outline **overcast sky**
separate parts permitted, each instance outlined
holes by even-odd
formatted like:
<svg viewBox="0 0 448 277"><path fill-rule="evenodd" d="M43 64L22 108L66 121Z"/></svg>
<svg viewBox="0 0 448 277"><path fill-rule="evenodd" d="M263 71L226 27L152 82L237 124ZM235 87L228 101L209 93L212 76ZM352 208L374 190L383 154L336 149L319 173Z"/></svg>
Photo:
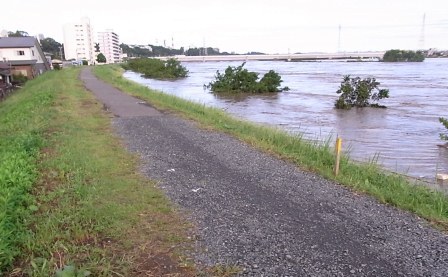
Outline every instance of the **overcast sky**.
<svg viewBox="0 0 448 277"><path fill-rule="evenodd" d="M84 0L69 1L61 0L23 0L9 1L0 14L0 29L11 31L22 30L34 35L41 33L63 43L63 33L62 28L65 23L80 21L80 17L89 16L95 32L111 28L119 35L122 42L129 44L154 44L178 47L200 47L204 45L218 48L222 51L234 51L240 53L255 51L270 53L321 52L380 50L395 48L406 49L431 48L448 49L448 0L283 0L129 0L124 1L110 0L106 1ZM426 14L424 32L424 45L422 39L423 14Z"/></svg>

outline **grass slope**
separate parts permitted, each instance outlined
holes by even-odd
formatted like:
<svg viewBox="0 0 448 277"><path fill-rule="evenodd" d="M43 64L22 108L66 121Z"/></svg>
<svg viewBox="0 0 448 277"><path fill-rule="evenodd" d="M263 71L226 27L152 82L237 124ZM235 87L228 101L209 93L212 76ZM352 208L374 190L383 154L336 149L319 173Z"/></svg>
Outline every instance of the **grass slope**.
<svg viewBox="0 0 448 277"><path fill-rule="evenodd" d="M126 152L118 139L112 135L110 119L90 93L85 90L78 79L79 69L65 69L60 71L50 72L30 82L22 89L0 104L0 276L54 276L57 271L68 273L75 268L80 273L90 272L92 276L159 276L167 274L191 277L193 270L188 259L178 260L182 257L176 251L188 246L186 234L190 226L181 220L167 199L152 183L137 173L137 159Z"/></svg>
<svg viewBox="0 0 448 277"><path fill-rule="evenodd" d="M36 208L33 198L30 194L33 185L37 179L37 166L38 152L43 142L43 130L48 127L48 122L51 118L51 113L47 109L54 99L53 91L35 83L35 88L41 91L38 95L32 94L28 86L23 90L23 94L12 96L0 104L0 271L12 265L15 257L20 254L20 244L30 236L26 226L31 219L31 214Z"/></svg>
<svg viewBox="0 0 448 277"><path fill-rule="evenodd" d="M369 194L380 201L412 212L427 219L438 226L447 229L448 225L448 197L442 193L431 190L423 186L415 185L405 178L382 170L375 164L365 164L352 162L346 157L342 157L340 173L336 178L333 174L334 154L328 143L321 144L311 143L303 139L300 135L292 136L281 130L266 127L239 120L216 108L209 108L202 105L149 89L122 77L123 70L117 66L102 66L95 68L94 72L99 77L126 92L149 102L160 109L168 109L201 123L203 126L228 133L259 148L289 160L293 162L302 168L318 173L326 178L334 180L358 192Z"/></svg>

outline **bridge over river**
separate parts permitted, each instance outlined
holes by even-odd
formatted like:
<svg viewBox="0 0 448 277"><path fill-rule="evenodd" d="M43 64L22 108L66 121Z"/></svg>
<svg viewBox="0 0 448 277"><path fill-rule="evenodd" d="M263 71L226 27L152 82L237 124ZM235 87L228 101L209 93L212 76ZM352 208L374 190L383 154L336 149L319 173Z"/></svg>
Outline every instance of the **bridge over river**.
<svg viewBox="0 0 448 277"><path fill-rule="evenodd" d="M361 61L378 61L382 59L385 52L381 51L382 52L349 52L327 53L313 53L291 54L277 54L255 55L224 55L202 56L190 56L180 55L174 56L176 59L182 62L197 62L204 61L202 62L213 61L249 61L253 60L260 61L302 61L325 60L338 60ZM160 59L165 60L173 57L157 57Z"/></svg>

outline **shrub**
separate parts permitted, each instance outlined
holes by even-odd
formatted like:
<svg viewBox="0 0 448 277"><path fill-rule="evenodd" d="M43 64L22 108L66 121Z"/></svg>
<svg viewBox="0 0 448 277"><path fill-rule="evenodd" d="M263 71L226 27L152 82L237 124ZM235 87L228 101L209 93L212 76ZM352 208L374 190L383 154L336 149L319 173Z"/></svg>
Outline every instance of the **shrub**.
<svg viewBox="0 0 448 277"><path fill-rule="evenodd" d="M377 102L381 99L389 97L389 89L380 89L377 87L381 84L374 78L369 78L361 79L360 77L352 78L348 75L344 76L340 86L336 93L341 94L335 103L335 107L339 109L349 109L352 107L384 107L377 104L378 103L372 104L368 101L372 100Z"/></svg>
<svg viewBox="0 0 448 277"><path fill-rule="evenodd" d="M24 75L21 73L17 74L14 74L12 79L13 81L13 83L18 84L24 84L27 80L28 82L28 78Z"/></svg>
<svg viewBox="0 0 448 277"><path fill-rule="evenodd" d="M175 59L171 59L164 61L158 59L142 58L137 59L133 59L122 65L124 69L128 70L132 70L143 74L141 75L147 78L164 79L174 79L186 77L188 76L188 71L179 61Z"/></svg>
<svg viewBox="0 0 448 277"><path fill-rule="evenodd" d="M384 62L423 62L425 58L424 54L420 51L410 51L394 49L393 50L389 50L384 54L383 59Z"/></svg>
<svg viewBox="0 0 448 277"><path fill-rule="evenodd" d="M448 119L440 117L439 119L440 123L442 123L444 127L448 130ZM441 133L440 136L441 139L444 140L448 140L448 133L445 134Z"/></svg>
<svg viewBox="0 0 448 277"><path fill-rule="evenodd" d="M245 63L237 67L228 66L222 75L218 70L215 76L215 80L205 86L215 92L244 93L254 93L275 92L286 91L290 89L288 87L280 88L280 84L282 83L281 77L275 71L271 70L262 77L260 81L258 81L258 73L251 72L244 68Z"/></svg>

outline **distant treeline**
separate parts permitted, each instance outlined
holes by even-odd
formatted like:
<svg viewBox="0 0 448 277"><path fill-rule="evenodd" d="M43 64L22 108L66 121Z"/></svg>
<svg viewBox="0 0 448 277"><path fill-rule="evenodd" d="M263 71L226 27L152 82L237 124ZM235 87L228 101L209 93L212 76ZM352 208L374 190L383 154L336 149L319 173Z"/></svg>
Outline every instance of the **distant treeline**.
<svg viewBox="0 0 448 277"><path fill-rule="evenodd" d="M125 54L129 57L138 57L136 58L145 57L150 57L173 56L177 55L196 56L219 55L234 55L236 53L222 52L217 48L208 47L190 48L186 50L182 47L178 49L173 48L169 48L162 46L149 45L133 46L122 43L120 46ZM262 55L265 53L257 52L249 52L244 55Z"/></svg>

